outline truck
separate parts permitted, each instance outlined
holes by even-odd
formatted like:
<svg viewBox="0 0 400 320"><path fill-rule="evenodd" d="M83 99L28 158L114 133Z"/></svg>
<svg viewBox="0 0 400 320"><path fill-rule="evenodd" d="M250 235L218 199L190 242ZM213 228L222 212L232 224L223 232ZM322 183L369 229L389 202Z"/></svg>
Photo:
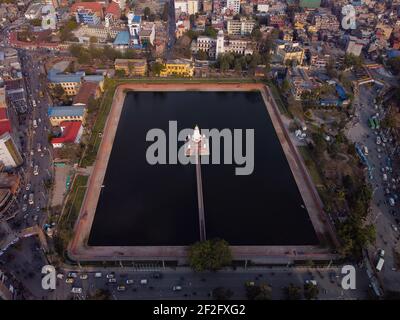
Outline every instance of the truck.
<svg viewBox="0 0 400 320"><path fill-rule="evenodd" d="M384 259L380 257L378 261L376 267L376 269L379 273L382 269L384 264Z"/></svg>

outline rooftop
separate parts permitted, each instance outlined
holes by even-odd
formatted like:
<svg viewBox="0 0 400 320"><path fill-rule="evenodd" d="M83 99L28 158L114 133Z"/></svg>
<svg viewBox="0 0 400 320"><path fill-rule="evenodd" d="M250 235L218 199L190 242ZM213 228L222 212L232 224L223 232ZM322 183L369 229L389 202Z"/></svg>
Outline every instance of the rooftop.
<svg viewBox="0 0 400 320"><path fill-rule="evenodd" d="M48 116L51 117L60 117L65 116L63 117L70 116L83 116L85 107L73 106L53 106L55 107L50 107L48 110Z"/></svg>
<svg viewBox="0 0 400 320"><path fill-rule="evenodd" d="M118 33L113 43L115 45L129 45L129 43L130 35L128 31L122 31Z"/></svg>
<svg viewBox="0 0 400 320"><path fill-rule="evenodd" d="M62 136L57 138L53 138L51 141L52 144L67 143L73 143L75 142L80 130L82 125L81 121L65 121L60 124L61 129L62 128L63 132Z"/></svg>

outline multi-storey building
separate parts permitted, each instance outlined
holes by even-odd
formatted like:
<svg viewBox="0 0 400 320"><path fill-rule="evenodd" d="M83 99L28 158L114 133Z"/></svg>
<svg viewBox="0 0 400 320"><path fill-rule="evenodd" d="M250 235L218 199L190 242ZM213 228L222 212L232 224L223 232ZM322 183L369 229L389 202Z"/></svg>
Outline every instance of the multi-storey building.
<svg viewBox="0 0 400 320"><path fill-rule="evenodd" d="M101 3L95 2L80 2L72 5L70 12L74 15L77 22L80 23L95 25L100 23L100 22L103 17L103 8Z"/></svg>
<svg viewBox="0 0 400 320"><path fill-rule="evenodd" d="M14 168L20 166L23 162L23 160L21 155L12 137L11 137L10 133L6 132L0 136L0 162L3 163L4 167L7 168Z"/></svg>
<svg viewBox="0 0 400 320"><path fill-rule="evenodd" d="M199 0L188 0L188 12L186 12L190 15L193 15L197 13L199 10Z"/></svg>
<svg viewBox="0 0 400 320"><path fill-rule="evenodd" d="M276 54L282 59L282 63L285 63L290 60L291 61L295 61L299 64L302 64L304 57L304 50L300 45L299 43L286 42L284 43L279 43L276 47Z"/></svg>
<svg viewBox="0 0 400 320"><path fill-rule="evenodd" d="M205 36L199 36L197 39L196 45L194 48L195 52L201 51L206 52L211 59L218 58L219 54L229 53L233 53L243 55L252 54L253 50L251 41L247 39L235 38L225 39L222 29L218 33L217 39Z"/></svg>
<svg viewBox="0 0 400 320"><path fill-rule="evenodd" d="M255 25L255 21L254 20L250 20L243 18L239 19L241 20L236 20L232 19L227 21L227 29L228 35L250 35Z"/></svg>
<svg viewBox="0 0 400 320"><path fill-rule="evenodd" d="M240 12L240 0L227 0L226 3L226 7L230 10L235 14L239 14Z"/></svg>
<svg viewBox="0 0 400 320"><path fill-rule="evenodd" d="M160 73L161 78L162 77L171 76L188 77L192 77L194 72L194 68L191 61L189 61L181 59L177 59L175 60L170 60L165 63L163 69Z"/></svg>
<svg viewBox="0 0 400 320"><path fill-rule="evenodd" d="M62 122L67 121L81 121L83 124L86 113L86 111L84 106L53 106L55 107L50 107L48 110L48 115L50 122L52 126L59 126Z"/></svg>
<svg viewBox="0 0 400 320"><path fill-rule="evenodd" d="M145 59L116 59L115 62L115 70L123 70L127 75L140 76L145 76L147 71L147 63Z"/></svg>
<svg viewBox="0 0 400 320"><path fill-rule="evenodd" d="M58 73L57 70L51 69L48 73L48 87L53 90L58 84L62 87L68 96L72 96L76 95L79 90L81 84L82 78L85 74L85 72L79 72L72 74L68 74Z"/></svg>
<svg viewBox="0 0 400 320"><path fill-rule="evenodd" d="M336 16L332 14L324 13L316 13L313 17L313 23L316 29L321 30L338 31L340 26L339 22Z"/></svg>

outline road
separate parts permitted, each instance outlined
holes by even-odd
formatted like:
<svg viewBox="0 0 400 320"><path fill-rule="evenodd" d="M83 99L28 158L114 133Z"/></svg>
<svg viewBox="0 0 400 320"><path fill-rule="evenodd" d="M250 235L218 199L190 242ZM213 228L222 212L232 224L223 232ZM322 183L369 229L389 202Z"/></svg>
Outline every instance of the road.
<svg viewBox="0 0 400 320"><path fill-rule="evenodd" d="M168 38L166 55L165 56L167 60L171 59L172 57L172 49L175 42L175 31L176 27L175 18L175 11L174 2L173 0L169 0L169 5L168 16L169 14L168 21L168 28L167 26L168 32Z"/></svg>
<svg viewBox="0 0 400 320"><path fill-rule="evenodd" d="M270 268L230 270L215 272L195 273L188 269L181 269L176 271L168 270L161 271L161 279L152 278L152 272L144 271L133 271L129 268L120 269L98 270L102 272L102 278L95 278L93 272L86 273L89 279L81 280L79 270L73 270L78 272L73 284L67 284L64 279L57 279L58 287L55 292L58 299L64 299L72 296L71 291L72 287L82 288L82 293L78 296L82 299L89 293L94 293L96 288L108 289L114 299L166 299L170 300L195 299L212 299L210 292L217 287L223 287L232 290L234 294L232 299L246 299L245 285L246 281L253 281L257 284L266 283L272 287L272 299L285 299L283 289L291 283L303 287L305 280L313 279L317 281L320 292L319 299L365 299L368 295L368 281L364 269L356 269L357 278L357 290L342 290L341 285L341 279L340 268L319 269L274 267ZM106 274L110 274L111 270L115 270L114 277L118 280L111 285L106 278ZM173 286L182 286L182 291L172 291ZM126 290L121 292L116 289L120 285L124 285ZM146 285L140 284L141 278L148 281ZM125 284L128 279L133 280L133 284Z"/></svg>
<svg viewBox="0 0 400 320"><path fill-rule="evenodd" d="M371 213L369 217L369 221L376 226L377 236L376 244L370 248L369 252L372 259L373 264L376 265L378 248L385 250L385 264L383 270L378 275L382 282L385 289L390 289L398 291L400 284L400 274L395 264L394 257L394 249L400 252L399 241L399 233L395 231L392 225L398 224L398 203L395 207L391 207L388 203L389 196L385 190L390 188L390 194L396 193L392 186L398 183L391 183L391 187L387 188L389 182L384 181L382 169L387 166L387 159L390 154L393 147L388 143L384 146L375 144L377 135L369 128L367 122L369 117L379 112L379 117L383 119L384 113L383 108L375 109L373 101L378 92L375 87L370 88L366 86L361 86L359 96L359 101L356 113L358 117L357 123L350 129L348 135L351 140L358 143L363 146L367 146L369 152L367 157L372 167L372 174L373 178L370 181L373 191L373 198L371 206ZM389 171L384 169L389 181L398 176Z"/></svg>

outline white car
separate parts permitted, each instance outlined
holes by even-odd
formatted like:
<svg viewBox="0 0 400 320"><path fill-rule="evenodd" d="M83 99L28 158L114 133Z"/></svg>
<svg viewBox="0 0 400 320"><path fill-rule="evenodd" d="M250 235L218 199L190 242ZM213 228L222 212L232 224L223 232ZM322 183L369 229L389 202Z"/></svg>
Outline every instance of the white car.
<svg viewBox="0 0 400 320"><path fill-rule="evenodd" d="M398 229L396 225L393 224L391 225L394 231L397 232L398 232Z"/></svg>
<svg viewBox="0 0 400 320"><path fill-rule="evenodd" d="M88 275L86 274L81 274L80 277L81 280L85 280L88 279Z"/></svg>
<svg viewBox="0 0 400 320"><path fill-rule="evenodd" d="M82 288L77 287L73 287L71 291L71 293L79 294L82 293Z"/></svg>
<svg viewBox="0 0 400 320"><path fill-rule="evenodd" d="M134 280L132 279L127 279L126 282L127 285L135 283L134 282Z"/></svg>
<svg viewBox="0 0 400 320"><path fill-rule="evenodd" d="M77 273L75 272L69 272L67 276L71 278L77 278Z"/></svg>
<svg viewBox="0 0 400 320"><path fill-rule="evenodd" d="M182 287L180 286L173 286L172 290L175 291L181 291L182 289Z"/></svg>
<svg viewBox="0 0 400 320"><path fill-rule="evenodd" d="M31 187L31 185L29 182L26 186L26 191L29 191Z"/></svg>
<svg viewBox="0 0 400 320"><path fill-rule="evenodd" d="M112 279L116 276L112 273L108 274L106 276L107 279Z"/></svg>

